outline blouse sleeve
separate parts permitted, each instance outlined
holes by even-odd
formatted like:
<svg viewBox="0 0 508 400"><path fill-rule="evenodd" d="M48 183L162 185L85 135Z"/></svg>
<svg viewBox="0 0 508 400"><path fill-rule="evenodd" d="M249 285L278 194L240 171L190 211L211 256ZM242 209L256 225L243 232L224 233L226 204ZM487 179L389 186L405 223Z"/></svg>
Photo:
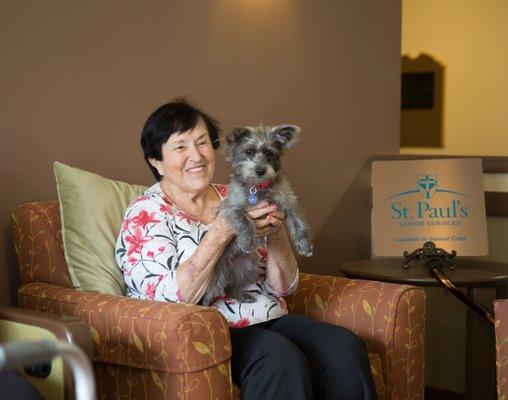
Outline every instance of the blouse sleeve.
<svg viewBox="0 0 508 400"><path fill-rule="evenodd" d="M115 256L118 264L123 272L125 282L132 296L162 301L185 302L182 294L177 285L175 272L178 267L181 256L178 252L177 240L172 229L166 206L157 204L153 199L143 199L134 203L128 210L125 216L116 245Z"/></svg>

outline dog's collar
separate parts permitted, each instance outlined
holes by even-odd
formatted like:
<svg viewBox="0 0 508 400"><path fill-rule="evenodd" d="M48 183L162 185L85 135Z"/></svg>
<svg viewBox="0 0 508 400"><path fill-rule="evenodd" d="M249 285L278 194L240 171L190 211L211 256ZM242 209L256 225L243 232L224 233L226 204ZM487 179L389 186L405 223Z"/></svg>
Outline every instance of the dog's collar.
<svg viewBox="0 0 508 400"><path fill-rule="evenodd" d="M262 182L257 184L253 184L249 189L248 203L251 205L255 205L256 204L258 199L256 195L257 191L260 189L265 189L269 188L272 184L272 180L266 180Z"/></svg>
<svg viewBox="0 0 508 400"><path fill-rule="evenodd" d="M272 181L269 179L260 183L252 185L251 187L254 187L259 190L260 189L265 189L269 188L272 184Z"/></svg>

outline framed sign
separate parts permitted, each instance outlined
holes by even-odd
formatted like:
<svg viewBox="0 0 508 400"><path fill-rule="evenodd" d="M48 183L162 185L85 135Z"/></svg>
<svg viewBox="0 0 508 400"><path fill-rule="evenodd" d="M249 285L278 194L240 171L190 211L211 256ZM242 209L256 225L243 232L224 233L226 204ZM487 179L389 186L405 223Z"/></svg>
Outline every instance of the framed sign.
<svg viewBox="0 0 508 400"><path fill-rule="evenodd" d="M443 147L443 114L445 66L429 54L421 54L416 58L412 58L406 55L402 57L401 64L402 77L401 82L401 130L400 143L401 147Z"/></svg>
<svg viewBox="0 0 508 400"><path fill-rule="evenodd" d="M456 250L459 256L487 256L488 249L482 165L481 160L472 158L458 159L375 161L372 165L373 206L372 215L372 230L373 250L374 256L402 256L404 251L410 252L423 246L424 242L431 241L448 252Z"/></svg>

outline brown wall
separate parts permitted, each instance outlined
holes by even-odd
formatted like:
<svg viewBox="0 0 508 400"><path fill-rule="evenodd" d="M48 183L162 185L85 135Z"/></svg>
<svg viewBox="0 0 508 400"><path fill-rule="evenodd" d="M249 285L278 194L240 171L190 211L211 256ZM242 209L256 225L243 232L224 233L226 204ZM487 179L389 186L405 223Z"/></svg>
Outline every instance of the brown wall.
<svg viewBox="0 0 508 400"><path fill-rule="evenodd" d="M250 0L132 1L42 2L1 2L0 9L1 88L0 109L0 176L2 189L0 211L0 303L8 303L14 296L17 283L16 268L8 226L10 209L23 202L57 198L51 164L57 160L113 178L150 185L152 179L143 162L138 144L140 129L149 112L162 103L176 96L186 94L220 120L226 132L238 124L271 124L290 122L302 126L302 143L288 156L286 167L318 240L314 261L302 263L304 269L319 272L335 272L335 261L365 256L365 245L355 245L359 235L370 227L365 213L357 220L348 207L355 204L356 184L351 185L369 153L398 153L399 129L399 96L401 0L384 2L323 0L318 1ZM217 180L224 181L228 175L224 163L218 167ZM354 243L346 246L338 253L335 243Z"/></svg>

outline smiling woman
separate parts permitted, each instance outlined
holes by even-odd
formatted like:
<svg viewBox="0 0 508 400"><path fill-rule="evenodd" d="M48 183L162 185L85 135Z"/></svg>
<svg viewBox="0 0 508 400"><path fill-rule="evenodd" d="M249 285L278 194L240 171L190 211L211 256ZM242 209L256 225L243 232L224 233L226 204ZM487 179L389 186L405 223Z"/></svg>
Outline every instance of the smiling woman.
<svg viewBox="0 0 508 400"><path fill-rule="evenodd" d="M145 155L145 159L156 178L160 183L160 188L167 198L176 204L197 220L208 223L214 220L214 208L221 199L210 184L214 174L215 166L215 149L219 147L219 138L220 130L216 121L209 115L193 107L183 99L177 99L172 102L159 107L148 119L143 129L141 143Z"/></svg>
<svg viewBox="0 0 508 400"><path fill-rule="evenodd" d="M227 286L207 302L205 294L212 284L217 263L237 233L225 215L225 210L217 211L217 207L227 196L228 186L212 184L215 166L215 150L219 145L219 129L215 120L181 98L159 108L149 117L143 129L141 141L146 161L158 181L132 202L127 209L116 245L116 260L122 272L129 296L142 299L208 305L220 311L229 324L232 349L231 365L233 381L240 386L242 399L276 398L309 399L313 398L313 383L317 384L316 398L333 399L340 393L349 398L366 399L376 398L365 345L362 340L345 328L316 322L301 316L289 315L284 297L295 290L299 277L297 265L284 223L285 215L276 205L263 201L242 211L241 215L247 219L255 235L263 239L259 247L252 249L254 272L245 284L244 291L249 293L248 301L237 295ZM246 270L247 266L233 258L234 268ZM273 156L265 149L265 157Z"/></svg>

